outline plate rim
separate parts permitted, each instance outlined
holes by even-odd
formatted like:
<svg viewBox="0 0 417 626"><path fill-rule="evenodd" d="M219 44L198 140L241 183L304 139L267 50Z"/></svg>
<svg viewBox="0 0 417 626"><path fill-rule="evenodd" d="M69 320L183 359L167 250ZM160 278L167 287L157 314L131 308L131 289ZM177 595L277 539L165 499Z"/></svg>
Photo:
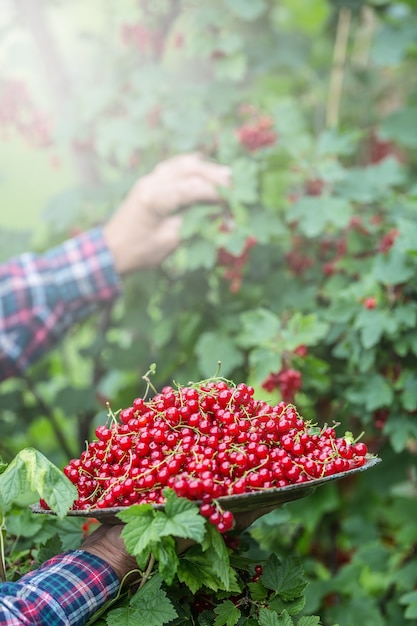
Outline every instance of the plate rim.
<svg viewBox="0 0 417 626"><path fill-rule="evenodd" d="M313 479L300 483L295 483L287 485L283 487L276 487L263 490L252 491L241 494L232 494L219 497L215 499L220 505L224 504L226 509L228 504L232 505L250 498L255 502L256 498L261 501L262 497L273 500L274 496L287 493L296 494L301 491L308 491L305 496L310 495L320 486L332 481L338 480L353 475L357 474L373 467L383 460L377 455L367 456L365 463L361 466L319 478ZM98 519L113 516L129 508L125 506L118 507L110 507L99 509L90 509L86 510L70 509L65 515L65 517L92 517ZM52 509L47 510L42 508L38 502L29 506L32 512L36 514L57 515ZM164 504L159 504L145 503L151 505L154 509L158 510L164 509ZM279 501L277 506L289 503L297 498ZM189 500L197 504L201 504L202 500ZM131 506L139 505L144 503L133 503Z"/></svg>

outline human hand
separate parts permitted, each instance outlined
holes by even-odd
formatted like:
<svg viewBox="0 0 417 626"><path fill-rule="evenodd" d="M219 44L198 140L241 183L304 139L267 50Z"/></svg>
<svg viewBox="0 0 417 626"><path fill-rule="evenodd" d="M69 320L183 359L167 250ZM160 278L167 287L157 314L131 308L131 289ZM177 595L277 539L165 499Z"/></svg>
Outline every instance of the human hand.
<svg viewBox="0 0 417 626"><path fill-rule="evenodd" d="M158 164L153 171L139 179L130 191L116 212L104 227L104 235L114 259L116 270L122 274L137 268L157 265L176 248L179 242L179 233L181 222L181 216L172 214L179 209L196 202L214 202L222 200L218 188L230 186L231 172L229 167L205 161L199 154L185 154L169 159Z"/></svg>
<svg viewBox="0 0 417 626"><path fill-rule="evenodd" d="M121 537L121 533L124 527L122 524L109 525L107 524L102 524L88 536L86 538L81 545L81 549L101 558L112 567L120 581L132 570L137 570L138 566L135 557L131 555L126 551L124 542Z"/></svg>

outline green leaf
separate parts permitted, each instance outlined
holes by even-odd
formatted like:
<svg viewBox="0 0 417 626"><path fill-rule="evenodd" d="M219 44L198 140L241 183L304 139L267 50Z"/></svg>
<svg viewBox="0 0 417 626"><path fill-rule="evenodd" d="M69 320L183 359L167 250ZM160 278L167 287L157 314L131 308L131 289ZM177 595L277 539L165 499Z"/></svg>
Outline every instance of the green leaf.
<svg viewBox="0 0 417 626"><path fill-rule="evenodd" d="M216 223L216 218L221 210L220 208L212 205L208 206L204 205L191 206L187 211L184 212L181 228L181 234L182 238L190 238L194 236L201 236L201 232L207 232L207 228L213 225L213 222Z"/></svg>
<svg viewBox="0 0 417 626"><path fill-rule="evenodd" d="M297 621L297 626L320 626L321 622L320 617L316 616L303 616ZM333 625L336 626L338 625Z"/></svg>
<svg viewBox="0 0 417 626"><path fill-rule="evenodd" d="M124 540L128 552L136 557L143 568L145 564L152 545L158 542L160 538L156 530L154 523L156 512L151 505L146 504L134 505L116 515L125 525L121 535Z"/></svg>
<svg viewBox="0 0 417 626"><path fill-rule="evenodd" d="M380 254L376 256L373 271L374 279L385 285L396 285L409 281L414 275L415 271L407 261L407 257L394 247L385 255Z"/></svg>
<svg viewBox="0 0 417 626"><path fill-rule="evenodd" d="M411 591L401 596L399 599L400 604L406 605L406 609L404 615L406 619L417 619L417 591Z"/></svg>
<svg viewBox="0 0 417 626"><path fill-rule="evenodd" d="M173 537L161 537L161 539L157 544L152 547L153 555L158 563L158 571L165 582L169 585L171 585L177 570L178 566L177 544Z"/></svg>
<svg viewBox="0 0 417 626"><path fill-rule="evenodd" d="M289 601L293 600L301 595L307 584L303 575L303 569L299 558L294 557L290 557L280 562L276 555L272 554L265 563L261 579L262 584L267 588L273 590L285 600Z"/></svg>
<svg viewBox="0 0 417 626"><path fill-rule="evenodd" d="M203 551L212 549L219 560L220 561L229 564L229 552L223 536L217 529L213 524L206 524L206 533L202 545Z"/></svg>
<svg viewBox="0 0 417 626"><path fill-rule="evenodd" d="M226 197L232 202L248 204L255 203L258 196L258 166L256 162L243 157L236 160L232 163L232 169L233 185L231 189L226 193Z"/></svg>
<svg viewBox="0 0 417 626"><path fill-rule="evenodd" d="M262 607L259 611L259 626L294 626L294 622L286 611L280 616L275 612L267 608Z"/></svg>
<svg viewBox="0 0 417 626"><path fill-rule="evenodd" d="M242 253L245 248L246 243L248 235L248 232L244 229L241 228L230 233L220 233L224 236L221 237L222 243L222 247L228 252L236 256L238 256Z"/></svg>
<svg viewBox="0 0 417 626"><path fill-rule="evenodd" d="M247 0L225 0L225 4L228 9L238 17L243 20L250 21L254 20L261 16L265 11L267 7L265 0L252 0L248 3Z"/></svg>
<svg viewBox="0 0 417 626"><path fill-rule="evenodd" d="M180 581L184 582L194 594L201 586L205 586L216 591L220 589L238 593L241 591L237 581L236 571L230 565L229 552L227 548L223 537L213 525L207 524L206 534L202 545L197 545L193 546L184 554L180 560L177 574Z"/></svg>
<svg viewBox="0 0 417 626"><path fill-rule="evenodd" d="M20 509L20 505L16 507L12 507L11 511L7 512L6 521L6 526L8 534L18 537L30 537L32 540L40 538L41 542L45 540L41 535L45 520L43 515L34 515L29 508ZM48 515L50 521L55 522L56 520Z"/></svg>
<svg viewBox="0 0 417 626"><path fill-rule="evenodd" d="M317 315L313 314L305 315L297 312L289 319L284 329L283 334L285 341L285 348L288 350L293 350L303 344L310 346L316 345L326 334L329 328L328 324L318 319Z"/></svg>
<svg viewBox="0 0 417 626"><path fill-rule="evenodd" d="M345 198L355 202L366 203L373 202L384 197L391 192L392 188L401 184L404 182L404 172L397 160L391 157L387 157L379 163L375 165L370 165L364 168L352 168L345 171L344 179L335 184L336 191Z"/></svg>
<svg viewBox="0 0 417 626"><path fill-rule="evenodd" d="M257 384L261 384L268 376L272 372L278 372L281 368L281 358L276 350L277 346L273 349L264 348L252 349L249 355L249 362L251 375Z"/></svg>
<svg viewBox="0 0 417 626"><path fill-rule="evenodd" d="M227 376L243 363L244 358L242 353L231 338L225 333L221 331L208 331L200 335L195 347L195 352L197 356L200 372L203 377L211 377L216 371L218 362L221 362L221 371L223 376Z"/></svg>
<svg viewBox="0 0 417 626"><path fill-rule="evenodd" d="M299 150L305 150L306 144L310 145L310 141L305 132L306 126L306 121L299 107L293 98L286 98L282 97L274 108L274 124L279 136L280 144L292 155L297 159L299 156Z"/></svg>
<svg viewBox="0 0 417 626"><path fill-rule="evenodd" d="M215 69L216 78L220 80L240 81L243 78L247 69L247 57L242 53L235 53L235 54L222 57L216 60Z"/></svg>
<svg viewBox="0 0 417 626"><path fill-rule="evenodd" d="M408 372L405 377L403 384L403 389L401 397L401 403L405 410L412 412L417 409L417 396L416 392L417 386L417 375L411 372Z"/></svg>
<svg viewBox="0 0 417 626"><path fill-rule="evenodd" d="M286 227L281 216L272 214L265 211L262 212L258 211L251 211L248 217L247 230L256 240L257 244L268 243L278 237L286 237Z"/></svg>
<svg viewBox="0 0 417 626"><path fill-rule="evenodd" d="M201 268L210 269L215 266L217 258L217 251L215 247L211 242L201 238L188 242L184 248L184 252L186 256L187 264L189 270L195 270Z"/></svg>
<svg viewBox="0 0 417 626"><path fill-rule="evenodd" d="M107 616L107 622L108 626L133 626L139 624L146 624L146 626L162 626L175 619L178 615L167 595L163 589L161 589L162 581L160 576L156 574L132 597L129 606L112 610Z"/></svg>
<svg viewBox="0 0 417 626"><path fill-rule="evenodd" d="M358 137L358 132L351 132L342 134L338 131L334 129L329 129L321 133L318 139L317 149L319 156L329 156L338 155L347 156L353 153L357 147Z"/></svg>
<svg viewBox="0 0 417 626"><path fill-rule="evenodd" d="M344 228L348 226L352 215L352 208L347 200L342 198L323 196L316 197L310 196L306 196L301 198L292 204L287 213L287 222L297 221L299 230L307 237L316 237L326 231L327 226L334 226L338 228Z"/></svg>
<svg viewBox="0 0 417 626"><path fill-rule="evenodd" d="M238 337L239 344L245 347L259 347L275 339L281 328L281 323L279 318L273 313L267 309L259 308L243 313L240 317L241 330Z"/></svg>
<svg viewBox="0 0 417 626"><path fill-rule="evenodd" d="M390 406L393 398L393 388L384 377L378 374L373 374L345 391L346 398L351 402L360 406L364 406L369 411L373 411L379 408Z"/></svg>
<svg viewBox="0 0 417 626"><path fill-rule="evenodd" d="M403 416L397 416L389 419L384 428L384 434L388 435L391 444L395 452L400 453L405 449L406 445L410 439L413 440L417 439L417 425L414 419Z"/></svg>
<svg viewBox="0 0 417 626"><path fill-rule="evenodd" d="M329 12L330 8L327 2L317 1L307 4L302 0L282 0L282 7L285 12L285 27L290 28L292 32L308 33L309 35L313 35L321 33L325 23L329 16Z"/></svg>
<svg viewBox="0 0 417 626"><path fill-rule="evenodd" d="M178 497L172 489L165 489L164 494L166 501L163 512L159 510L155 511L155 527L158 534L161 537L170 535L175 537L188 538L200 543L202 542L206 531L206 521L199 513L199 509L197 505L186 498Z"/></svg>
<svg viewBox="0 0 417 626"><path fill-rule="evenodd" d="M250 582L247 584L251 599L255 602L262 602L266 600L270 592L265 587L260 581L255 582Z"/></svg>
<svg viewBox="0 0 417 626"><path fill-rule="evenodd" d="M214 608L214 613L216 614L216 618L214 622L214 626L235 626L238 622L241 615L240 611L234 604L231 600L225 600Z"/></svg>
<svg viewBox="0 0 417 626"><path fill-rule="evenodd" d="M381 126L381 134L383 138L390 139L399 143L408 148L417 148L417 138L415 133L410 133L410 128L415 128L417 124L417 108L413 108L405 106L395 111L386 117Z"/></svg>
<svg viewBox="0 0 417 626"><path fill-rule="evenodd" d="M170 577L173 570L179 565L176 556L171 568L166 559L174 556L171 542L163 541L165 537L175 537L188 538L201 543L205 534L206 521L199 513L197 505L185 498L180 498L170 489L166 489L164 493L166 500L165 510L156 510L149 504L134 505L117 515L125 524L122 534L127 550L137 558L143 568L150 552L159 551L163 559L161 566L162 570Z"/></svg>
<svg viewBox="0 0 417 626"><path fill-rule="evenodd" d="M0 476L0 501L2 508L7 510L18 498L29 491L37 493L39 497L45 500L50 508L62 519L71 507L77 496L77 491L75 487L62 472L41 453L33 448L25 448L19 452Z"/></svg>
<svg viewBox="0 0 417 626"><path fill-rule="evenodd" d="M216 569L219 563L218 558L214 556L213 552L201 554L201 552L195 548L190 548L184 556L180 559L177 574L179 581L185 584L194 595L201 587L206 587L215 591L222 589L234 591L236 589L229 589L230 585L225 586L218 575Z"/></svg>
<svg viewBox="0 0 417 626"><path fill-rule="evenodd" d="M396 330L396 324L390 311L382 309L375 309L371 310L365 308L361 309L356 318L353 327L359 329L360 333L361 342L364 348L368 349L374 346L378 343L385 332L391 333Z"/></svg>
<svg viewBox="0 0 417 626"><path fill-rule="evenodd" d="M185 557L181 558L178 566L177 573L178 580L190 589L191 593L196 594L198 590L205 586L215 591L219 590L219 581L214 572L211 572L209 568L205 568L205 560L199 556L195 557L191 554L187 553Z"/></svg>
<svg viewBox="0 0 417 626"><path fill-rule="evenodd" d="M6 469L8 465L7 463L3 462L3 460L0 455L0 474L2 474Z"/></svg>
<svg viewBox="0 0 417 626"><path fill-rule="evenodd" d="M275 611L280 615L284 610L288 612L289 615L296 615L300 613L304 608L306 601L305 595L299 596L293 600L286 601L281 598L282 597L278 595L269 601L269 608Z"/></svg>
<svg viewBox="0 0 417 626"><path fill-rule="evenodd" d="M382 24L381 28L377 29L371 50L371 57L374 64L381 67L396 66L401 63L406 55L409 48L415 43L417 36L417 30L413 20L409 22L405 20L401 23L393 24Z"/></svg>
<svg viewBox="0 0 417 626"><path fill-rule="evenodd" d="M207 530L202 547L207 563L211 562L217 576L225 589L236 591L239 589L236 583L236 572L230 565L229 552L223 537L213 525L207 523Z"/></svg>
<svg viewBox="0 0 417 626"><path fill-rule="evenodd" d="M343 604L333 607L331 615L332 621L332 626L334 622L339 621L341 625L346 624L347 610L348 608L348 623L353 625L362 624L377 626L386 626L386 620L381 614L376 599L370 595L361 595L357 594L349 598L349 605Z"/></svg>
<svg viewBox="0 0 417 626"><path fill-rule="evenodd" d="M47 540L40 548L38 552L37 559L38 563L42 563L62 552L64 548L61 540L58 535L54 535Z"/></svg>
<svg viewBox="0 0 417 626"><path fill-rule="evenodd" d="M414 329L417 323L417 306L415 302L410 302L403 305L396 306L393 311L394 317L398 324L401 328L405 328Z"/></svg>

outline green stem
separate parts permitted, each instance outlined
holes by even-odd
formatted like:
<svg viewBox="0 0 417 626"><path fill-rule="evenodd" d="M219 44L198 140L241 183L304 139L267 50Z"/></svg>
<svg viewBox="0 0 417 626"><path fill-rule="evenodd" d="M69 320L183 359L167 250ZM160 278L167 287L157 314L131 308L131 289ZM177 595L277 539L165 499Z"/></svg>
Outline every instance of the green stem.
<svg viewBox="0 0 417 626"><path fill-rule="evenodd" d="M155 557L151 553L148 563L147 567L143 575L140 583L138 589L139 590L142 588L149 578L153 570L155 562Z"/></svg>
<svg viewBox="0 0 417 626"><path fill-rule="evenodd" d="M6 580L6 571L5 560L4 539L4 532L5 528L4 517L0 508L0 578L4 583Z"/></svg>

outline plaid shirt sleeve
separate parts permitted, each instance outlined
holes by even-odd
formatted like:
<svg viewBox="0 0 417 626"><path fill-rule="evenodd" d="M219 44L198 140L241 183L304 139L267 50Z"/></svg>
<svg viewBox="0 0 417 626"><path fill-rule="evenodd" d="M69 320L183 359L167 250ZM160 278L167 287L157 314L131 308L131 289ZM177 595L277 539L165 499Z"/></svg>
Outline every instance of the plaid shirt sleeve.
<svg viewBox="0 0 417 626"><path fill-rule="evenodd" d="M65 552L47 561L36 570L25 575L17 582L7 582L0 585L0 626L65 626L82 626L105 603L116 596L120 585L118 578L110 566L98 557L82 550Z"/></svg>
<svg viewBox="0 0 417 626"><path fill-rule="evenodd" d="M26 253L0 265L0 380L22 374L26 368L54 346L70 327L98 309L101 304L111 301L121 293L121 281L115 270L111 254L106 244L101 228L94 228L71 239L41 255Z"/></svg>

